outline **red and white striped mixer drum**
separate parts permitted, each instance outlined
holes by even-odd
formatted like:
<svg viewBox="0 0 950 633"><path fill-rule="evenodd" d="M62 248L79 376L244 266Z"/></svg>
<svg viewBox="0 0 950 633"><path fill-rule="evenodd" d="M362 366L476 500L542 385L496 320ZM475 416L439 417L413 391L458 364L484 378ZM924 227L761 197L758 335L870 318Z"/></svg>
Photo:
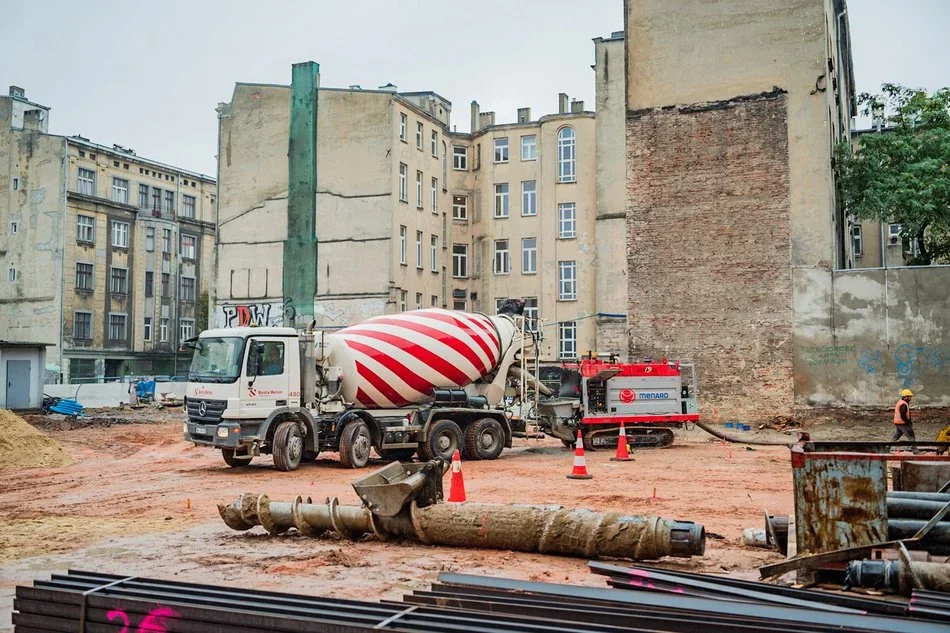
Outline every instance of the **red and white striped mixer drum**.
<svg viewBox="0 0 950 633"><path fill-rule="evenodd" d="M430 399L434 387L462 387L475 381L493 370L509 347L516 330L515 325L507 316L490 316L433 308L375 317L327 336L326 343L329 364L342 367L343 396L345 400L369 409L396 408Z"/></svg>

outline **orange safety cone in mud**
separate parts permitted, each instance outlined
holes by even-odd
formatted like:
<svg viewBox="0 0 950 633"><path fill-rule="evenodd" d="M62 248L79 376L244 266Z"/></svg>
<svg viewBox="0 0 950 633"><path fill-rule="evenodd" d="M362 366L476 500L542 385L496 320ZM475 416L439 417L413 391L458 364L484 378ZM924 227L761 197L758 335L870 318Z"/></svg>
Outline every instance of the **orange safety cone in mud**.
<svg viewBox="0 0 950 633"><path fill-rule="evenodd" d="M453 454L451 467L450 490L448 502L466 502L466 497L459 450L457 448Z"/></svg>
<svg viewBox="0 0 950 633"><path fill-rule="evenodd" d="M611 458L611 461L633 461L633 457L629 454L628 450L627 437L626 438L624 423L621 422L619 431L619 435L616 454L615 457Z"/></svg>
<svg viewBox="0 0 950 633"><path fill-rule="evenodd" d="M592 475L589 474L586 467L582 435L580 429L578 431L573 468L572 473L566 476L570 479L592 479Z"/></svg>

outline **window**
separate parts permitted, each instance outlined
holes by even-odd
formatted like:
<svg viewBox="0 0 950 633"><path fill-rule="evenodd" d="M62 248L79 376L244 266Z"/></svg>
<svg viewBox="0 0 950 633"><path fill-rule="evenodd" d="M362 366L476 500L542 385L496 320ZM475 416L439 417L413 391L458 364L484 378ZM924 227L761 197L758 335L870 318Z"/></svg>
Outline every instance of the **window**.
<svg viewBox="0 0 950 633"><path fill-rule="evenodd" d="M432 272L438 272L438 268L437 245L438 240L436 235L430 235L430 266Z"/></svg>
<svg viewBox="0 0 950 633"><path fill-rule="evenodd" d="M129 185L128 180L115 177L112 178L112 198L114 202L128 204L129 200Z"/></svg>
<svg viewBox="0 0 950 633"><path fill-rule="evenodd" d="M558 268L559 292L558 299L561 301L567 301L576 300L576 261L558 261Z"/></svg>
<svg viewBox="0 0 950 633"><path fill-rule="evenodd" d="M539 327L538 318L538 297L527 297L524 299L525 305L523 314L525 321L525 328L530 331L537 332Z"/></svg>
<svg viewBox="0 0 950 633"><path fill-rule="evenodd" d="M181 255L183 259L193 260L196 259L196 236L191 235L180 234L180 245Z"/></svg>
<svg viewBox="0 0 950 633"><path fill-rule="evenodd" d="M423 295L422 293L416 293L416 308L417 310L422 309Z"/></svg>
<svg viewBox="0 0 950 633"><path fill-rule="evenodd" d="M537 239L533 237L522 239L522 274L537 274Z"/></svg>
<svg viewBox="0 0 950 633"><path fill-rule="evenodd" d="M852 241L853 255L860 258L863 254L863 244L862 225L854 225L852 228Z"/></svg>
<svg viewBox="0 0 950 633"><path fill-rule="evenodd" d="M404 113L400 113L399 137L402 141L406 141L407 137L407 115Z"/></svg>
<svg viewBox="0 0 950 633"><path fill-rule="evenodd" d="M494 163L504 163L508 162L509 153L508 138L498 138L494 139Z"/></svg>
<svg viewBox="0 0 950 633"><path fill-rule="evenodd" d="M521 137L521 161L531 161L536 160L537 156L536 145L536 135L527 135Z"/></svg>
<svg viewBox="0 0 950 633"><path fill-rule="evenodd" d="M438 178L431 178L431 207L432 213L438 213Z"/></svg>
<svg viewBox="0 0 950 633"><path fill-rule="evenodd" d="M17 277L17 271L15 267L10 267L8 270L8 277L9 281L14 282L16 281Z"/></svg>
<svg viewBox="0 0 950 633"><path fill-rule="evenodd" d="M169 318L160 318L160 342L168 342L169 324Z"/></svg>
<svg viewBox="0 0 950 633"><path fill-rule="evenodd" d="M182 215L186 218L192 219L196 218L196 197L188 195L183 195L182 201L183 201Z"/></svg>
<svg viewBox="0 0 950 633"><path fill-rule="evenodd" d="M176 212L175 199L175 192L167 190L165 192L165 209L167 212L174 213ZM187 216L192 218L193 216ZM192 201L193 204L193 198Z"/></svg>
<svg viewBox="0 0 950 633"><path fill-rule="evenodd" d="M149 191L149 186L145 184L139 184L139 196L138 203L139 207L144 209L148 207Z"/></svg>
<svg viewBox="0 0 950 633"><path fill-rule="evenodd" d="M191 339L194 334L194 319L181 319L179 323L180 327L180 333L179 343ZM276 371L272 374L268 373L268 358L265 353L264 360L264 370L262 375L278 375L283 373L283 353L278 357L272 357L270 366L271 370L278 367L280 371ZM283 349L283 343L276 343L282 347Z"/></svg>
<svg viewBox="0 0 950 633"><path fill-rule="evenodd" d="M537 215L537 194L536 181L522 181L522 216L533 216Z"/></svg>
<svg viewBox="0 0 950 633"><path fill-rule="evenodd" d="M143 337L145 341L152 341L152 333L153 317L145 317L144 322Z"/></svg>
<svg viewBox="0 0 950 633"><path fill-rule="evenodd" d="M572 360L577 358L577 327L574 321L565 322L559 323L558 330L559 358L565 360Z"/></svg>
<svg viewBox="0 0 950 633"><path fill-rule="evenodd" d="M170 273L161 273L161 293L162 297L170 297Z"/></svg>
<svg viewBox="0 0 950 633"><path fill-rule="evenodd" d="M124 314L109 313L109 341L122 341L126 340L126 322L127 316Z"/></svg>
<svg viewBox="0 0 950 633"><path fill-rule="evenodd" d="M509 239L494 240L494 251L493 270L495 274L509 274L510 268Z"/></svg>
<svg viewBox="0 0 950 633"><path fill-rule="evenodd" d="M129 224L124 222L114 222L112 224L112 246L119 248L128 248L129 242Z"/></svg>
<svg viewBox="0 0 950 633"><path fill-rule="evenodd" d="M504 306L505 302L509 299L505 297L506 298L495 298L495 313L498 314Z"/></svg>
<svg viewBox="0 0 950 633"><path fill-rule="evenodd" d="M73 331L73 338L77 340L92 340L92 313L79 311L74 312Z"/></svg>
<svg viewBox="0 0 950 633"><path fill-rule="evenodd" d="M400 264L405 265L407 264L407 230L405 226L400 226L399 240L399 244Z"/></svg>
<svg viewBox="0 0 950 633"><path fill-rule="evenodd" d="M407 202L407 165L403 163L400 163L399 168L399 200L403 202Z"/></svg>
<svg viewBox="0 0 950 633"><path fill-rule="evenodd" d="M110 289L113 294L128 294L128 270L125 268L112 267L110 273Z"/></svg>
<svg viewBox="0 0 950 633"><path fill-rule="evenodd" d="M423 268L423 231L416 231L416 266L419 270Z"/></svg>
<svg viewBox="0 0 950 633"><path fill-rule="evenodd" d="M495 199L494 218L505 218L509 217L509 190L508 183L499 183L495 185Z"/></svg>
<svg viewBox="0 0 950 633"><path fill-rule="evenodd" d="M162 229L162 253L171 253L171 241L172 233L171 229Z"/></svg>
<svg viewBox="0 0 950 633"><path fill-rule="evenodd" d="M453 170L467 171L467 148L462 146L453 146Z"/></svg>
<svg viewBox="0 0 950 633"><path fill-rule="evenodd" d="M145 250L148 252L154 252L154 245L155 231L154 227L146 227L145 242Z"/></svg>
<svg viewBox="0 0 950 633"><path fill-rule="evenodd" d="M453 220L466 221L468 220L467 211L467 196L461 195L452 195L452 216Z"/></svg>
<svg viewBox="0 0 950 633"><path fill-rule="evenodd" d="M13 221L11 220L9 224L9 232L12 236L13 235L17 234L18 230L18 223L17 221Z"/></svg>
<svg viewBox="0 0 950 633"><path fill-rule="evenodd" d="M563 183L566 182L575 182L576 178L575 169L575 133L571 127L564 127L558 133L558 181Z"/></svg>
<svg viewBox="0 0 950 633"><path fill-rule="evenodd" d="M404 312L407 310L408 296L408 291L402 290L400 293L400 311Z"/></svg>
<svg viewBox="0 0 950 633"><path fill-rule="evenodd" d="M83 242L94 243L95 239L95 219L89 216L79 215L77 225L77 240Z"/></svg>
<svg viewBox="0 0 950 633"><path fill-rule="evenodd" d="M467 311L467 300L453 300L453 310L462 311Z"/></svg>
<svg viewBox="0 0 950 633"><path fill-rule="evenodd" d="M194 277L187 277L181 276L181 300L184 302L194 302L196 298L196 281Z"/></svg>
<svg viewBox="0 0 950 633"><path fill-rule="evenodd" d="M416 171L416 205L419 210L423 208L423 171Z"/></svg>
<svg viewBox="0 0 950 633"><path fill-rule="evenodd" d="M91 291L94 289L93 282L93 264L87 263L76 263L76 279L75 284L76 290L87 291Z"/></svg>
<svg viewBox="0 0 950 633"><path fill-rule="evenodd" d="M161 212L161 207L162 191L160 188L152 187L152 204L151 206L153 211Z"/></svg>
<svg viewBox="0 0 950 633"><path fill-rule="evenodd" d="M418 149L421 150L423 149L423 144L424 130L423 123L417 121L416 138L416 144Z"/></svg>
<svg viewBox="0 0 950 633"><path fill-rule="evenodd" d="M576 237L576 207L575 203L558 203L558 237L564 239L571 239Z"/></svg>
<svg viewBox="0 0 950 633"><path fill-rule="evenodd" d="M446 188L447 184L447 146L444 140L442 143L442 170L443 192Z"/></svg>
<svg viewBox="0 0 950 633"><path fill-rule="evenodd" d="M95 196L95 171L83 168L79 168L78 173L78 193L91 196Z"/></svg>
<svg viewBox="0 0 950 633"><path fill-rule="evenodd" d="M151 271L145 271L145 297L152 297L154 290L154 273Z"/></svg>
<svg viewBox="0 0 950 633"><path fill-rule="evenodd" d="M19 179L18 177L14 177L13 179L12 177L12 189L16 191L19 187Z"/></svg>
<svg viewBox="0 0 950 633"><path fill-rule="evenodd" d="M888 240L887 242L889 246L897 245L902 243L901 234L902 227L901 224L888 224L888 228L887 232Z"/></svg>
<svg viewBox="0 0 950 633"><path fill-rule="evenodd" d="M438 133L436 129L431 132L431 152L432 156L438 158Z"/></svg>
<svg viewBox="0 0 950 633"><path fill-rule="evenodd" d="M438 302L438 296L436 295L432 295L431 298L431 307L436 308L434 307L438 307L439 303Z"/></svg>
<svg viewBox="0 0 950 633"><path fill-rule="evenodd" d="M453 278L466 278L468 275L468 247L464 244L453 244Z"/></svg>

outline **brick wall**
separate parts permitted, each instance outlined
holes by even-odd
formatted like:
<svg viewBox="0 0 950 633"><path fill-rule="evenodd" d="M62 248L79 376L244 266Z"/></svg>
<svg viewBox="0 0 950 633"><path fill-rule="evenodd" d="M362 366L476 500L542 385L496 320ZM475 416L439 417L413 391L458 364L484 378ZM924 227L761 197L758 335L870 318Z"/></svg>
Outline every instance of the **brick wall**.
<svg viewBox="0 0 950 633"><path fill-rule="evenodd" d="M708 419L760 419L791 413L793 401L792 296L790 257L788 143L785 92L779 91L721 102L627 112L627 249L629 277L630 357L649 356L691 359L697 363L701 413Z"/></svg>

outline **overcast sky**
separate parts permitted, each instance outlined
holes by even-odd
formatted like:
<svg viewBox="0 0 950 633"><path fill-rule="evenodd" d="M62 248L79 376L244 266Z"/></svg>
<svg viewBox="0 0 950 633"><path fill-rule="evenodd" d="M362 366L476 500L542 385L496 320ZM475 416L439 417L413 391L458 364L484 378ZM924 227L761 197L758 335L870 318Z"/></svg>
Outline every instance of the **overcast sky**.
<svg viewBox="0 0 950 633"><path fill-rule="evenodd" d="M375 88L392 81L402 91L434 90L453 102L453 122L461 132L469 129L468 103L476 98L484 111L495 110L497 123L514 121L517 107L530 106L535 116L556 111L558 91L593 105L593 38L623 29L622 0L480 0L474 3L445 0L258 1L168 0L144 3L125 0L36 0L5 3L0 28L0 90L13 83L24 88L29 99L52 107L50 131L59 134L80 134L105 145L116 143L136 150L141 156L214 175L217 125L214 105L230 99L235 81L290 84L290 64L311 59L320 63L322 86ZM857 90L874 91L886 80L929 90L950 85L950 53L946 43L950 27L950 0L849 0Z"/></svg>

